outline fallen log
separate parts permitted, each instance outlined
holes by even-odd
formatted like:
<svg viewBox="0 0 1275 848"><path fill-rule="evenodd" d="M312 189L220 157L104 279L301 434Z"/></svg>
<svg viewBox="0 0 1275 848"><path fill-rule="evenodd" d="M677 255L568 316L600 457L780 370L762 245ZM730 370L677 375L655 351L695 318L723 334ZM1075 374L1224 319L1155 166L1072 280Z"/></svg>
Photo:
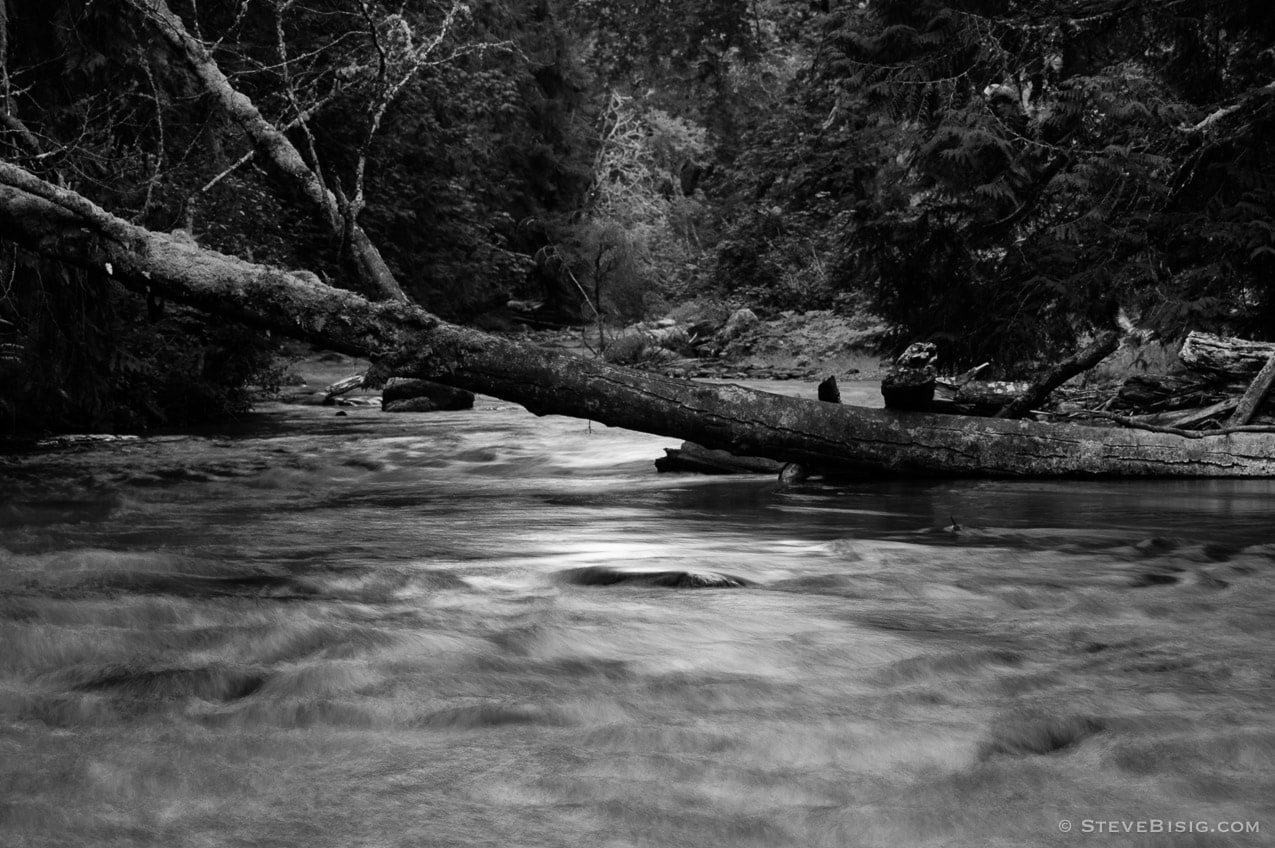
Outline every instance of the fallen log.
<svg viewBox="0 0 1275 848"><path fill-rule="evenodd" d="M786 482L809 478L810 472L796 463L785 463L764 457L738 456L723 450L712 450L691 442L683 442L680 448L665 448L665 457L660 457L655 460L656 469L662 473L675 472L688 472L714 475L731 474L777 474ZM820 402L839 404L841 400L835 375L826 378L818 385L817 396Z"/></svg>
<svg viewBox="0 0 1275 848"><path fill-rule="evenodd" d="M1186 411L1180 411L1166 416L1163 421L1155 422L1171 427L1183 429L1197 429L1222 415L1233 412L1237 405L1236 398L1228 398L1204 407Z"/></svg>
<svg viewBox="0 0 1275 848"><path fill-rule="evenodd" d="M712 450L692 442L683 442L679 448L666 448L664 457L655 459L655 466L660 473L685 472L713 475L742 474L764 474L777 475L783 468L785 463L763 457L737 456L723 450Z"/></svg>
<svg viewBox="0 0 1275 848"><path fill-rule="evenodd" d="M1019 397L1029 386L1027 382L1013 381L967 381L962 384L941 380L936 382L936 395L930 406L929 411L947 414L978 416L993 416L1007 404Z"/></svg>
<svg viewBox="0 0 1275 848"><path fill-rule="evenodd" d="M1247 424L1253 417L1275 381L1275 353L1273 353L1253 380L1238 403L1235 411L1227 422L1227 426L1239 426Z"/></svg>
<svg viewBox="0 0 1275 848"><path fill-rule="evenodd" d="M1101 334L1079 352L1057 363L1043 374L1018 398L1008 404L997 413L996 418L1009 419L1020 418L1042 403L1058 387L1072 377L1090 369L1117 349L1122 333L1117 330L1110 330Z"/></svg>
<svg viewBox="0 0 1275 848"><path fill-rule="evenodd" d="M1127 427L1165 434L1169 434L1190 439L1210 439L1240 433L1260 433L1275 436L1275 427L1268 425L1248 425L1230 426L1209 430L1194 430L1162 425L1143 419L1115 414L1099 410L1090 410L1080 414L1088 416L1114 421Z"/></svg>
<svg viewBox="0 0 1275 848"><path fill-rule="evenodd" d="M359 373L343 379L331 384L324 389L324 402L327 403L340 396L365 386L367 373Z"/></svg>
<svg viewBox="0 0 1275 848"><path fill-rule="evenodd" d="M1259 371L1275 353L1275 343L1264 342L1228 337L1192 330L1185 339L1179 352L1179 358L1189 369L1214 374L1250 378Z"/></svg>
<svg viewBox="0 0 1275 848"><path fill-rule="evenodd" d="M517 402L536 414L562 414L695 442L709 448L829 469L852 469L897 473L1002 476L1081 475L1191 477L1275 477L1275 437L1247 432L1197 439L1147 431L902 412L784 397L732 385L707 385L629 370L594 360L576 358L449 324L420 308L404 301L371 302L356 294L286 270L255 264L140 228L110 214L75 193L53 186L10 164L0 162L0 237L49 257L92 270L103 288L112 279L140 294L147 292L339 351L370 358L379 377L402 376L428 379Z"/></svg>
<svg viewBox="0 0 1275 848"><path fill-rule="evenodd" d="M1117 393L1116 402L1124 408L1150 412L1195 409L1231 399L1241 390L1230 383L1229 378L1186 372L1161 375L1133 375L1126 379Z"/></svg>
<svg viewBox="0 0 1275 848"><path fill-rule="evenodd" d="M955 388L952 401L959 404L966 404L977 407L994 407L998 409L1012 402L1023 395L1030 388L1030 384L1020 381L969 381Z"/></svg>

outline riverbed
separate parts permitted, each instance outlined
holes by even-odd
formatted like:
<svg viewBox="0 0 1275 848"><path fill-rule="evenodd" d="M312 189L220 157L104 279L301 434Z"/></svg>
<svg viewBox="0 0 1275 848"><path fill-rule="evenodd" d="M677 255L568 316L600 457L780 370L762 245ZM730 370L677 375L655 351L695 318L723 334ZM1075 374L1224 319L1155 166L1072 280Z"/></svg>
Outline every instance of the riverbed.
<svg viewBox="0 0 1275 848"><path fill-rule="evenodd" d="M473 411L393 416L374 410L270 405L221 431L64 446L0 456L0 838L3 846L794 846L1270 845L1275 830L1275 481L1010 481L869 479L784 486L772 478L657 475L651 462L675 441L558 417L537 418L512 405L481 397ZM694 588L726 574L732 588Z"/></svg>

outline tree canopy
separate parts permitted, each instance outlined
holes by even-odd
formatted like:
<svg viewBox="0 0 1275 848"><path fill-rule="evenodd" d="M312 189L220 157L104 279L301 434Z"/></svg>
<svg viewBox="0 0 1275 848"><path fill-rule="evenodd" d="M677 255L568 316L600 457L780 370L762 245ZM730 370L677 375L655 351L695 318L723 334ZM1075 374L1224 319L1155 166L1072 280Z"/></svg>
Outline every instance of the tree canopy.
<svg viewBox="0 0 1275 848"><path fill-rule="evenodd" d="M790 111L763 128L750 161L761 202L755 217L797 221L813 245L833 234L837 285L862 292L906 336L940 340L958 360L1031 361L1114 319L1121 308L1166 335L1206 324L1264 336L1272 310L1272 118L1275 114L1275 12L1266 3L1102 0L843 4L822 17ZM754 224L750 244L727 243L721 256L732 269L762 269ZM792 169L775 176L785 159Z"/></svg>
<svg viewBox="0 0 1275 848"><path fill-rule="evenodd" d="M990 360L1002 374L1025 370L1122 319L1171 337L1190 328L1229 330L1265 339L1275 317L1272 122L1275 117L1275 9L1252 0L992 0L855 2L558 0L387 3L382 0L5 0L0 3L0 158L79 193L131 222L236 255L350 283L377 297L407 297L450 319L470 320L516 297L544 301L557 320L636 320L705 294L765 309L871 310L889 322L896 341L933 340L954 366ZM1 413L12 425L22 408L57 427L102 428L176 423L244 403L235 386L269 365L270 339L118 292L104 298L86 274L8 245L0 255Z"/></svg>

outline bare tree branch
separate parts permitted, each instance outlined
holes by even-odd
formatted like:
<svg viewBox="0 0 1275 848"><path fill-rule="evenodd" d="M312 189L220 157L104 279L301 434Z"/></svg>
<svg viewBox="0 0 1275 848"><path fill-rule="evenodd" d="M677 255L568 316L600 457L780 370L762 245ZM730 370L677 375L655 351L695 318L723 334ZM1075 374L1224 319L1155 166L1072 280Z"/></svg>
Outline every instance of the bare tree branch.
<svg viewBox="0 0 1275 848"><path fill-rule="evenodd" d="M363 143L358 152L350 200L352 212L357 215L365 203L364 193L366 165L371 146L389 107L424 67L456 59L462 51L454 51L441 58L434 56L458 23L460 18L470 12L463 0L454 0L435 33L420 46L414 43L415 35L406 18L399 13L387 16L383 21L389 41L383 37L367 0L359 1L378 55L377 93L368 110L368 121Z"/></svg>
<svg viewBox="0 0 1275 848"><path fill-rule="evenodd" d="M347 244L359 273L360 283L372 297L406 301L406 295L374 245L353 217L344 213L337 197L324 183L282 130L266 119L251 99L234 87L203 43L188 32L182 19L172 11L165 0L129 0L130 4L150 20L165 38L184 58L205 89L244 131L278 174L307 199L331 231Z"/></svg>
<svg viewBox="0 0 1275 848"><path fill-rule="evenodd" d="M299 127L306 141L312 167L321 185L324 181L315 140L299 102L289 65L287 41L284 31L284 14L292 5L291 0L287 0L275 6L275 24L276 46L280 61L280 72L283 78L285 92L292 108L299 119L293 123Z"/></svg>
<svg viewBox="0 0 1275 848"><path fill-rule="evenodd" d="M329 105L341 94L342 90L338 87L321 100L313 104L282 127L284 132L290 131L316 115ZM257 148L252 148L233 163L215 176L193 193L192 197L206 193L235 171L252 160L258 153Z"/></svg>

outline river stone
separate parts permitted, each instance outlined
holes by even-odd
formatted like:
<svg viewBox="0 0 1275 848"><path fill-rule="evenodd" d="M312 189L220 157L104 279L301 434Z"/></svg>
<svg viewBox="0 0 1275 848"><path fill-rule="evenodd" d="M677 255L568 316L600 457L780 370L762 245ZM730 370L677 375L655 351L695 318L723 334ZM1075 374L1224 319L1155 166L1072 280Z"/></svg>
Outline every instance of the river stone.
<svg viewBox="0 0 1275 848"><path fill-rule="evenodd" d="M752 584L745 579L717 572L672 570L654 571L633 571L602 566L590 566L558 572L557 578L564 582L585 586L610 586L623 584L677 588L741 588Z"/></svg>
<svg viewBox="0 0 1275 848"><path fill-rule="evenodd" d="M728 341L736 338L759 323L759 318L753 311L747 308L740 308L731 314L719 336L720 341Z"/></svg>
<svg viewBox="0 0 1275 848"><path fill-rule="evenodd" d="M425 412L445 410L461 410L473 408L475 396L472 392L428 381L412 379L410 380L394 380L385 387L382 394L382 409L387 412Z"/></svg>
<svg viewBox="0 0 1275 848"><path fill-rule="evenodd" d="M418 413L438 411L442 408L429 398L422 397L383 402L381 411L389 413Z"/></svg>
<svg viewBox="0 0 1275 848"><path fill-rule="evenodd" d="M993 726L992 737L979 746L979 760L984 761L998 755L1013 756L1027 756L1052 754L1076 747L1088 738L1106 730L1103 720L1086 716L1063 716L1000 724Z"/></svg>
<svg viewBox="0 0 1275 848"><path fill-rule="evenodd" d="M935 363L937 358L935 344L926 342L919 342L911 345L898 357L892 370L881 380L881 390L886 408L924 411L929 410L935 394L937 372Z"/></svg>

